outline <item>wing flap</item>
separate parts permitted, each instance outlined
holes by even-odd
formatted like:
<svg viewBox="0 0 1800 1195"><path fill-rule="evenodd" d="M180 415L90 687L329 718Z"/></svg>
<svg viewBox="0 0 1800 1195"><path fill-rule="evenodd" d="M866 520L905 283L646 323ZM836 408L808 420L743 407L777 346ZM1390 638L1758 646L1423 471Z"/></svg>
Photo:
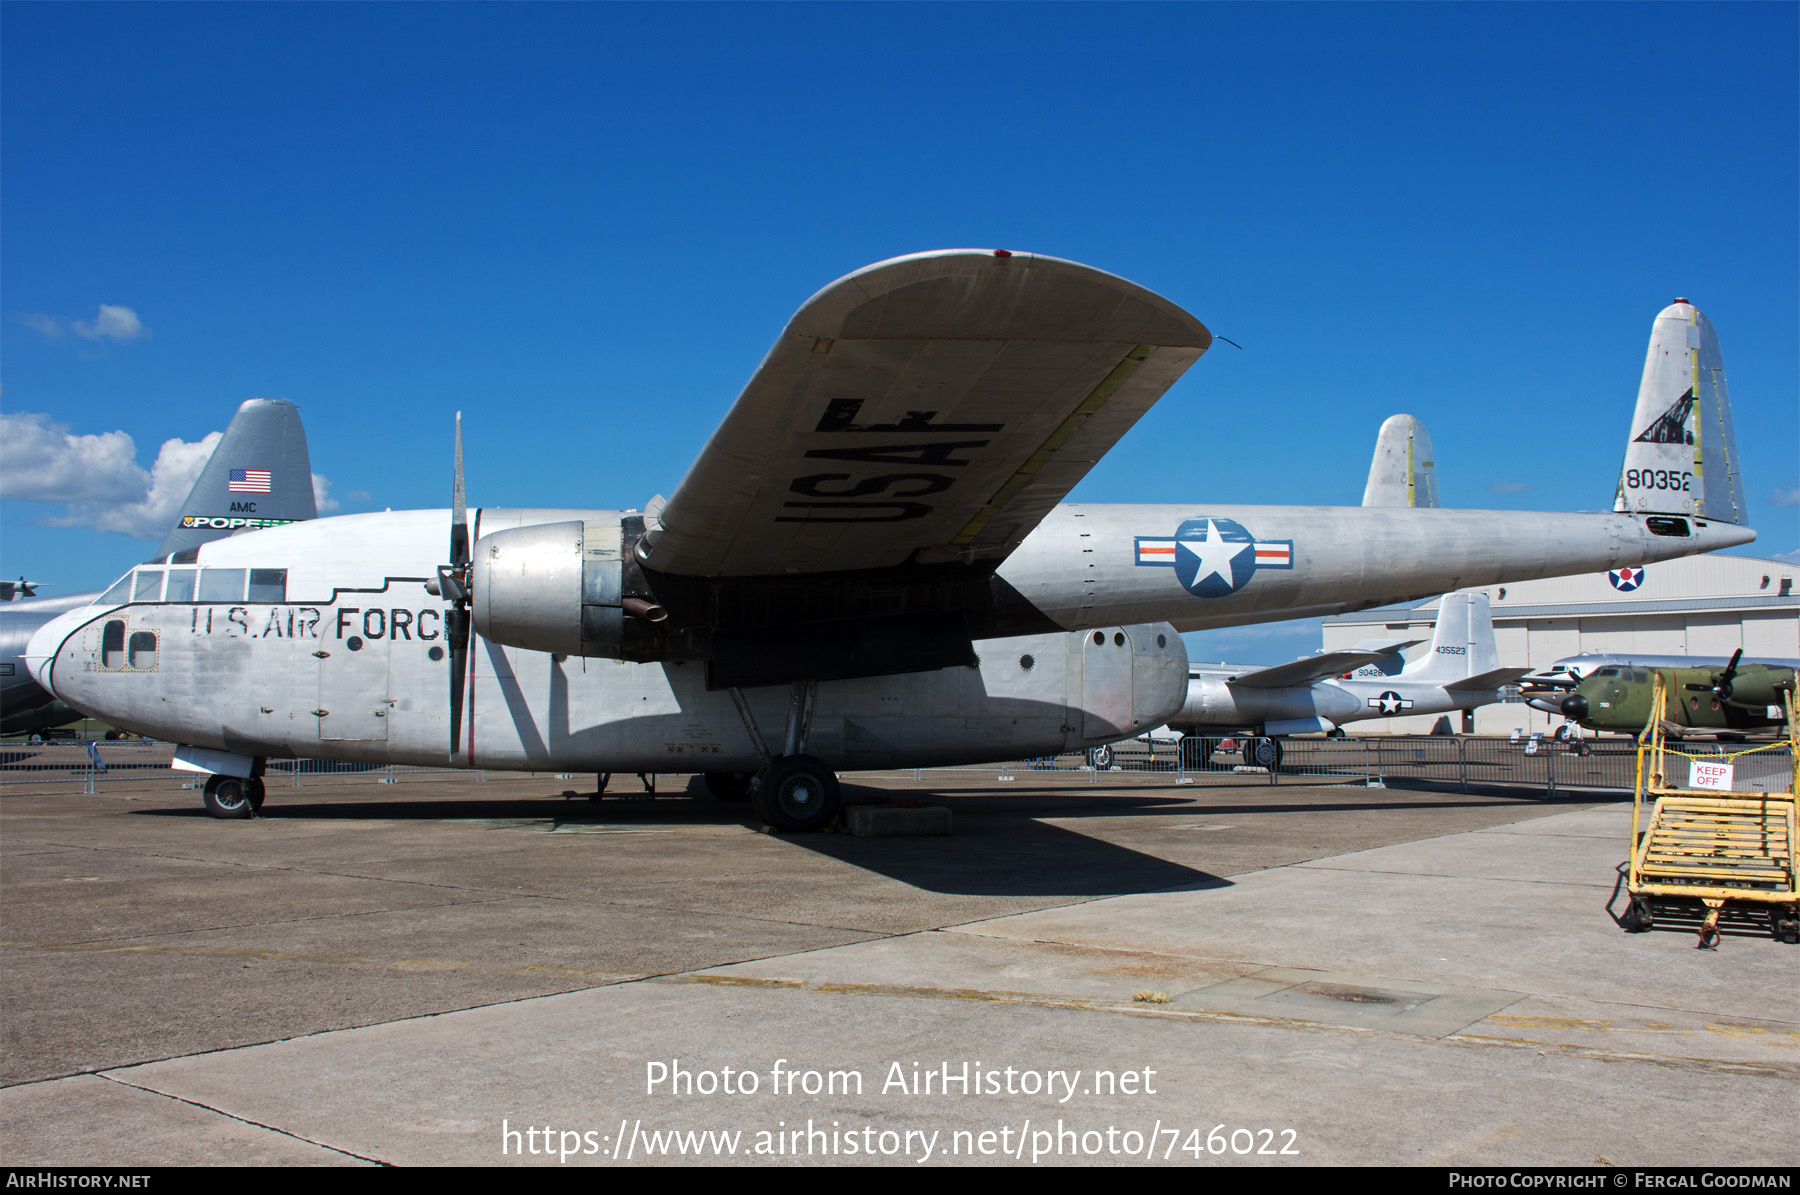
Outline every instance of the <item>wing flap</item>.
<svg viewBox="0 0 1800 1195"><path fill-rule="evenodd" d="M649 531L647 565L656 571L689 576L747 576L875 569L914 562L1002 560L1211 343L1206 329L1174 304L1122 279L1060 259L949 250L881 263L832 283L797 312Z"/></svg>

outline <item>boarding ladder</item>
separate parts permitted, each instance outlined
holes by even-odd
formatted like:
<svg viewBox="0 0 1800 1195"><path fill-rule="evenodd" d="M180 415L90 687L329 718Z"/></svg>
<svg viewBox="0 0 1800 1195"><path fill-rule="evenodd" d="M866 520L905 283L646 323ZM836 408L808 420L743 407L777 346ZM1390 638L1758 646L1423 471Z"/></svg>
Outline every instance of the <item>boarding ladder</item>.
<svg viewBox="0 0 1800 1195"><path fill-rule="evenodd" d="M1699 930L1700 947L1717 946L1719 918L1728 901L1765 908L1776 936L1791 944L1800 940L1800 894L1795 865L1797 752L1795 694L1785 694L1787 729L1786 739L1726 754L1700 755L1668 746L1663 717L1667 679L1657 672L1651 713L1638 747L1628 890L1632 901L1622 925L1633 933L1654 928L1656 904L1666 907L1698 901L1705 911ZM1786 767L1764 781L1773 791L1750 791L1744 773L1759 753L1777 753L1786 748Z"/></svg>

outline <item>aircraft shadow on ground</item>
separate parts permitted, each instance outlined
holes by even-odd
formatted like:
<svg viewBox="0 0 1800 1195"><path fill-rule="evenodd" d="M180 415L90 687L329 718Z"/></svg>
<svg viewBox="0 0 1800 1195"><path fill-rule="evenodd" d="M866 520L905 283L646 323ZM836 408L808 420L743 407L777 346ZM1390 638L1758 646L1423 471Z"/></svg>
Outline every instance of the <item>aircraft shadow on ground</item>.
<svg viewBox="0 0 1800 1195"><path fill-rule="evenodd" d="M1180 798L1122 795L1102 799L1078 793L1080 810L1061 793L992 793L993 801L957 801L956 830L951 836L857 838L845 833L783 835L781 842L927 891L958 895L1084 898L1185 888L1229 886L1221 877L1039 820L1043 817L1100 816L1163 813L1186 802ZM288 821L450 821L516 823L522 829L577 832L636 828L758 824L748 803L723 803L710 796L697 776L684 789L666 789L651 799L627 779L624 792L609 791L599 803L589 800L591 789L572 798L436 799L300 800L307 790L272 787L260 817ZM134 817L207 818L197 801L193 806L135 809ZM890 791L844 785L847 803L895 796ZM932 800L934 792L907 792L906 799Z"/></svg>

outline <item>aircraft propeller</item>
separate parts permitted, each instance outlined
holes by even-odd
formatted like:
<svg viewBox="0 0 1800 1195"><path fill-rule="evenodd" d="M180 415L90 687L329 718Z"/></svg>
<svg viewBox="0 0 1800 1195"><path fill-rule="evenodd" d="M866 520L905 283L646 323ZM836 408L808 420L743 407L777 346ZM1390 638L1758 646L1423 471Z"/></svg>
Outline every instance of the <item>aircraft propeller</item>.
<svg viewBox="0 0 1800 1195"><path fill-rule="evenodd" d="M453 758L461 751L461 726L470 632L469 591L468 586L470 550L466 503L461 425L461 411L456 415L452 515L449 547L450 563L437 567L438 592L452 604L445 616L445 636L448 646L450 674L450 753Z"/></svg>
<svg viewBox="0 0 1800 1195"><path fill-rule="evenodd" d="M1743 650L1741 646L1734 654L1723 672L1715 676L1712 683L1687 683L1684 687L1688 691L1712 692L1720 701L1730 702L1733 691L1733 682L1737 673L1738 665Z"/></svg>

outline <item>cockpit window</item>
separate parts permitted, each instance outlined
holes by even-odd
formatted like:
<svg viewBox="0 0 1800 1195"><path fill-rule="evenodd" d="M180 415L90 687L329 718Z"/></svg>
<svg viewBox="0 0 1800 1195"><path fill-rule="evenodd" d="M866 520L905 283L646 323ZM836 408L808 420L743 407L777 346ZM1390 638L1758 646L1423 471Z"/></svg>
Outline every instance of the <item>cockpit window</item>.
<svg viewBox="0 0 1800 1195"><path fill-rule="evenodd" d="M1606 666L1596 670L1592 675L1596 676L1617 677L1623 675L1624 670L1616 666Z"/></svg>
<svg viewBox="0 0 1800 1195"><path fill-rule="evenodd" d="M161 600L163 584L163 571L159 569L138 569L135 574L135 581L132 593L132 602L156 602Z"/></svg>
<svg viewBox="0 0 1800 1195"><path fill-rule="evenodd" d="M1644 669L1633 668L1628 671L1628 679L1635 683L1649 683L1651 678L1649 672Z"/></svg>
<svg viewBox="0 0 1800 1195"><path fill-rule="evenodd" d="M199 585L199 601L204 602L234 602L243 600L245 588L247 569L215 569L209 568L201 570Z"/></svg>
<svg viewBox="0 0 1800 1195"><path fill-rule="evenodd" d="M190 568L172 568L168 572L165 602L190 602L194 600L196 575L197 570Z"/></svg>
<svg viewBox="0 0 1800 1195"><path fill-rule="evenodd" d="M250 569L249 576L248 600L254 602L266 602L279 603L285 601L285 591L286 569Z"/></svg>
<svg viewBox="0 0 1800 1195"><path fill-rule="evenodd" d="M98 599L96 604L115 605L128 602L134 574L129 572L121 578Z"/></svg>

